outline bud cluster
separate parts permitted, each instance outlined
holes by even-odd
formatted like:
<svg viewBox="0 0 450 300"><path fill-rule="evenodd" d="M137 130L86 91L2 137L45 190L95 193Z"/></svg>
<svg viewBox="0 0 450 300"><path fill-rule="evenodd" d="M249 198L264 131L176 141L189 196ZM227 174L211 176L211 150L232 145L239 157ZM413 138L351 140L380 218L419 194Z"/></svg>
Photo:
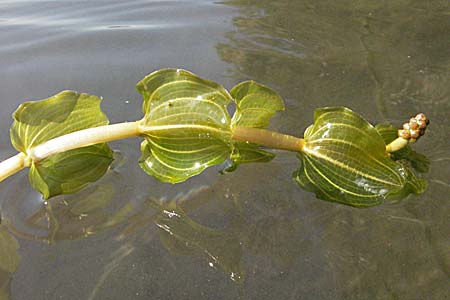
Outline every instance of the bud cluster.
<svg viewBox="0 0 450 300"><path fill-rule="evenodd" d="M415 142L420 136L424 135L428 124L429 124L429 120L424 113L419 113L414 117L410 119L408 123L403 123L403 129L398 130L398 136L402 138L411 142Z"/></svg>

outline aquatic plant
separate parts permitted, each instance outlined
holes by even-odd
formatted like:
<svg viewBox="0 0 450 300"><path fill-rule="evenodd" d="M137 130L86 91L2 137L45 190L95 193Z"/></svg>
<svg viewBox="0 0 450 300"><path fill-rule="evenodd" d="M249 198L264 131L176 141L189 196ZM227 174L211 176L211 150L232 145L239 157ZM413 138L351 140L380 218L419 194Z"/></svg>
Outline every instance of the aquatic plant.
<svg viewBox="0 0 450 300"><path fill-rule="evenodd" d="M133 137L142 136L140 166L145 172L163 182L178 183L202 172L205 168L229 160L232 164L225 171L233 171L242 163L270 161L275 155L260 147L281 149L296 152L300 161L300 167L292 176L302 188L314 192L318 198L358 207L368 207L380 204L386 200L398 200L412 193L421 194L426 187L426 181L416 176L412 167L407 162L411 150L408 144L424 134L428 121L424 114L419 114L400 130L388 125L373 126L359 115L346 107L330 107L317 109L314 114L314 124L307 128L303 139L265 129L276 112L284 109L284 103L280 96L269 88L253 81L245 81L232 88L229 92L217 83L203 79L187 71L178 69L163 69L152 73L138 83L137 88L143 97L143 118L137 121L108 125L109 121L100 108L101 98L72 91L64 91L45 100L22 103L13 115L14 121L10 129L11 143L20 153L0 163L0 181L26 167L30 167L29 180L34 189L41 193L45 199L56 195L73 193L100 178L107 170L113 159L113 152L106 142ZM231 117L227 109L230 102L235 104L235 113Z"/></svg>

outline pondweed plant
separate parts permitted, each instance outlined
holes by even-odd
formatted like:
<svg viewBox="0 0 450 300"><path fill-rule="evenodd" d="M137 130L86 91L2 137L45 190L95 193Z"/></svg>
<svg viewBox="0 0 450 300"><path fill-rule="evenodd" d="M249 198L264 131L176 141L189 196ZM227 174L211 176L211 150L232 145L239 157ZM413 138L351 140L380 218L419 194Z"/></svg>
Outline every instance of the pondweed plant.
<svg viewBox="0 0 450 300"><path fill-rule="evenodd" d="M260 146L296 152L300 162L300 168L292 174L296 182L303 188L316 194L319 198L358 207L368 207L380 204L386 200L397 200L411 193L421 194L426 186L426 181L417 177L407 161L411 154L417 154L409 148L408 143L415 140L424 133L428 120L420 113L400 130L388 125L373 126L356 113L345 107L330 107L317 109L314 114L314 124L307 128L303 139L267 130L270 118L278 111L284 109L283 101L277 93L267 87L252 81L241 82L229 92L217 83L203 79L187 71L178 69L162 69L149 75L137 84L137 88L144 98L143 107L144 117L138 121L108 125L109 121L100 108L101 98L66 90L46 100L22 103L13 115L14 121L10 130L12 144L20 153L0 163L0 181L26 167L30 167L29 180L34 189L41 193L45 199L61 194L73 193L98 179L105 173L113 159L113 153L106 142L133 137L142 137L140 165L145 172L163 182L178 183L202 172L205 168L230 160L233 164L226 170L231 171L243 163L270 161L275 155L264 150ZM230 116L227 109L231 101L236 107L234 115Z"/></svg>

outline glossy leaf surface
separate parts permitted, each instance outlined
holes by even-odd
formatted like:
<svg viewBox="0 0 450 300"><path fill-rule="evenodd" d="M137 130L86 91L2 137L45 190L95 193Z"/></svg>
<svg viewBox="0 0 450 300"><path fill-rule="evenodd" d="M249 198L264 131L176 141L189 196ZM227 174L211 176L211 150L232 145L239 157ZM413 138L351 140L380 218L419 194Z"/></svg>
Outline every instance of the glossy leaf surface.
<svg viewBox="0 0 450 300"><path fill-rule="evenodd" d="M230 92L236 104L236 110L231 121L234 128L236 126L258 128L264 128L268 126L271 117L279 110L284 110L284 103L282 99L276 92L265 86L253 81L245 81L232 88ZM273 159L275 155L269 152L262 150L258 145L242 142L237 142L234 144L235 148L231 157L233 164L227 171L233 171L240 163L261 162L267 162Z"/></svg>
<svg viewBox="0 0 450 300"><path fill-rule="evenodd" d="M162 69L151 74L138 83L137 88L144 97L143 111L145 115L142 123L145 139L141 146L142 154L139 165L149 174L164 182L178 183L201 172L209 166L223 162L231 154L230 129L230 117L227 111L227 105L232 99L228 92L222 87L216 83L205 80L185 70L173 69Z"/></svg>
<svg viewBox="0 0 450 300"><path fill-rule="evenodd" d="M275 154L266 151L261 149L258 145L249 143L241 142L234 142L234 150L230 157L231 162L231 166L228 167L223 171L228 172L232 172L237 168L239 164L245 163L268 162L272 160L275 156Z"/></svg>
<svg viewBox="0 0 450 300"><path fill-rule="evenodd" d="M40 192L45 199L62 194L69 194L74 193L91 183L99 179L107 171L112 160L113 153L107 144L99 144L55 154L37 163L33 163L29 172L29 180L34 189Z"/></svg>
<svg viewBox="0 0 450 300"><path fill-rule="evenodd" d="M14 121L10 130L12 143L17 150L26 153L30 149L56 137L84 129L108 124L108 119L100 108L101 99L97 97L72 91L64 91L56 95L44 100L33 102L26 102L20 105L14 114ZM106 172L112 159L112 152L106 144L98 144L53 155L38 162L32 162L29 174L29 178L33 188L40 192L46 199L52 196L76 192L88 184L98 179Z"/></svg>
<svg viewBox="0 0 450 300"><path fill-rule="evenodd" d="M234 86L230 92L236 104L237 108L232 120L232 125L237 126L259 128L264 128L268 126L271 117L279 110L284 110L284 103L281 97L276 92L265 86L253 81L246 81Z"/></svg>
<svg viewBox="0 0 450 300"><path fill-rule="evenodd" d="M33 102L23 102L13 114L14 121L10 130L12 144L18 151L26 153L26 150L59 136L84 129L108 124L108 120L105 114L101 111L100 107L101 99L97 97L86 94L82 94L72 91L63 91L47 99Z"/></svg>
<svg viewBox="0 0 450 300"><path fill-rule="evenodd" d="M316 110L314 116L315 123L305 131L305 147L299 156L302 162L301 168L295 174L295 179L303 188L315 192L318 197L322 199L358 207L367 207L380 204L386 199L399 199L411 193L422 193L425 187L425 182L415 177L414 173L405 164L393 161L385 150L385 142L376 129L365 120L351 110L341 107L330 107Z"/></svg>

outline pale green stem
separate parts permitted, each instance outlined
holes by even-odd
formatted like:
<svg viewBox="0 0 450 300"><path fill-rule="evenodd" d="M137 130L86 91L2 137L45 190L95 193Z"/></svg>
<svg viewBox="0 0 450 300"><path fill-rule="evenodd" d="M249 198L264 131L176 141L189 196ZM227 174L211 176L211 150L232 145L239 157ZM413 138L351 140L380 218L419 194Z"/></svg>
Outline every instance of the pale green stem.
<svg viewBox="0 0 450 300"><path fill-rule="evenodd" d="M399 137L386 146L386 151L389 153L395 152L407 146L409 142L409 141L401 137Z"/></svg>
<svg viewBox="0 0 450 300"><path fill-rule="evenodd" d="M238 127L234 127L232 134L232 139L238 141L247 142L262 145L271 148L279 149L297 152L302 152L304 145L304 139L263 129L256 128Z"/></svg>
<svg viewBox="0 0 450 300"><path fill-rule="evenodd" d="M52 155L75 149L84 147L95 144L102 143L138 136L142 134L147 130L158 130L160 127L146 127L141 125L141 120L134 122L127 122L90 128L70 133L45 142L35 147L28 150L27 154L21 153L10 158L0 162L0 181L1 181L22 169L29 166L33 162L38 162ZM297 152L302 152L305 143L304 139L280 133L258 128L236 127L232 129L232 140L257 144L271 148L279 149ZM407 145L408 141L402 138L398 138L385 147L387 152L395 152ZM162 126L164 130L171 129L166 126Z"/></svg>
<svg viewBox="0 0 450 300"><path fill-rule="evenodd" d="M239 141L254 143L272 148L285 150L297 152L302 152L304 145L304 139L267 130L263 129L242 127L237 127L233 129L232 139ZM399 137L386 146L386 151L390 153L395 152L407 146L409 141L401 137Z"/></svg>
<svg viewBox="0 0 450 300"><path fill-rule="evenodd" d="M0 182L19 171L26 167L27 167L26 160L26 155L22 153L20 153L5 160L0 163Z"/></svg>
<svg viewBox="0 0 450 300"><path fill-rule="evenodd" d="M35 163L52 155L74 149L85 147L90 145L128 138L137 136L140 134L139 129L139 121L134 122L128 122L102 126L90 128L70 133L45 142L33 148L28 151L28 155Z"/></svg>
<svg viewBox="0 0 450 300"><path fill-rule="evenodd" d="M0 181L1 181L22 169L30 165L31 161L38 162L52 155L79 148L85 147L90 145L133 137L140 135L139 127L140 121L132 122L121 123L90 128L70 133L50 140L28 150L27 154L21 153L14 156L1 162L0 163Z"/></svg>

